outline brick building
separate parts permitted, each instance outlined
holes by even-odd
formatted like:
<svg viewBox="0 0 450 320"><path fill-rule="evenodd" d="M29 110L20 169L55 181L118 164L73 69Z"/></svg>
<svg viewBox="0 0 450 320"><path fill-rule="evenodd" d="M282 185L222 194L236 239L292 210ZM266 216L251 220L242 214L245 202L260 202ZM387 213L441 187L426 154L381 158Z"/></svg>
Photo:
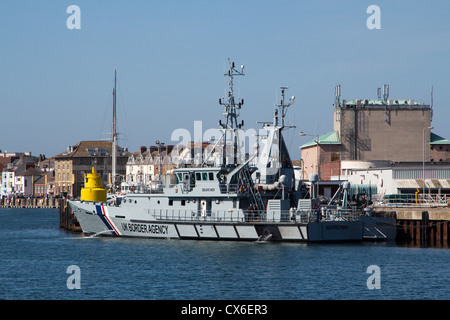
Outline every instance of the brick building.
<svg viewBox="0 0 450 320"><path fill-rule="evenodd" d="M100 174L104 187L110 183L110 175L112 171L112 143L109 141L82 141L73 146L69 146L67 150L55 156L55 195L64 195L75 198L79 197L81 189L84 185L84 178L86 173L91 173L92 167L96 167L96 172ZM119 176L125 176L126 172L126 164L130 153L125 148L117 147L117 165L116 169Z"/></svg>

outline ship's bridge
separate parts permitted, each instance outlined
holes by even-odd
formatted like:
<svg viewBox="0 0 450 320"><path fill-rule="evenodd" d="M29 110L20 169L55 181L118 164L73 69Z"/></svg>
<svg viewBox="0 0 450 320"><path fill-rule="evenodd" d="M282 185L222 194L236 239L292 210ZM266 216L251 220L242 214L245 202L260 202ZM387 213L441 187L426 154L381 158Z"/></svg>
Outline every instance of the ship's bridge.
<svg viewBox="0 0 450 320"><path fill-rule="evenodd" d="M189 193L192 195L197 192L203 195L207 194L214 195L234 193L238 192L239 188L237 174L233 174L232 169L225 167L199 167L197 168L179 168L174 171L176 179L175 188L183 193ZM234 175L229 184L227 180L227 177L230 172Z"/></svg>

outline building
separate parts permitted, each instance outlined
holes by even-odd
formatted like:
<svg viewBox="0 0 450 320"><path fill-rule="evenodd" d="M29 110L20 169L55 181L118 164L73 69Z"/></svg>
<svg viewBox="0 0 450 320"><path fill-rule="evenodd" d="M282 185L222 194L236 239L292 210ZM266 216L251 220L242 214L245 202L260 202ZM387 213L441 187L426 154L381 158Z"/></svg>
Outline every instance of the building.
<svg viewBox="0 0 450 320"><path fill-rule="evenodd" d="M172 170L181 164L184 153L179 153L180 150L184 151L185 149L177 146L160 144L159 146L151 146L147 149L145 146L141 147L139 152L131 154L126 165L126 183L131 186L134 185L144 185L148 186L155 182L162 180L167 183L171 181L165 181L164 177Z"/></svg>
<svg viewBox="0 0 450 320"><path fill-rule="evenodd" d="M43 172L43 174L34 184L34 196L37 197L53 197L54 193L54 171L49 171L47 172Z"/></svg>
<svg viewBox="0 0 450 320"><path fill-rule="evenodd" d="M430 143L430 162L450 162L450 141L436 134L432 133L431 132Z"/></svg>
<svg viewBox="0 0 450 320"><path fill-rule="evenodd" d="M155 180L155 170L154 159L150 150L148 152L146 147L141 147L140 152L136 152L130 155L127 162L126 167L126 180L127 184L132 185L148 185Z"/></svg>
<svg viewBox="0 0 450 320"><path fill-rule="evenodd" d="M54 157L55 175L55 195L61 195L75 198L80 196L81 189L84 185L85 174L91 172L93 166L101 177L103 185L107 186L110 182L112 170L112 143L109 141L82 141L73 146L69 146L66 151L59 154ZM116 172L118 176L124 177L126 173L126 163L130 154L125 148L117 147L117 163Z"/></svg>
<svg viewBox="0 0 450 320"><path fill-rule="evenodd" d="M356 99L348 102L344 100L334 108L334 129L340 138L341 144L340 156L341 160L357 160L366 161L379 160L402 161L422 161L425 147L425 161L430 161L431 106L406 99L398 100L368 100Z"/></svg>
<svg viewBox="0 0 450 320"><path fill-rule="evenodd" d="M337 87L336 96L333 113L334 119L333 131L318 136L301 146L302 162L302 178L306 181L311 173L319 173L319 180L321 185L319 189L320 194L324 194L324 189L334 181L336 185L343 180L348 180L361 186L361 190L367 189L366 185L371 185L378 193L415 192L417 188L423 191L427 185L427 172L431 175L445 167L436 164L450 162L450 141L432 132L432 106L409 99L389 99L388 86L384 85L382 99L380 89L378 91L378 99L372 100L366 99L340 100L340 86ZM446 184L442 181L441 188L434 184L436 188L430 187L428 192L447 192ZM410 177L408 183L396 178L399 171ZM364 179L370 171L383 179ZM385 177L386 172L390 170L391 174L390 178ZM423 167L429 168L423 171ZM425 174L425 179L421 178Z"/></svg>
<svg viewBox="0 0 450 320"><path fill-rule="evenodd" d="M0 162L3 168L1 178L2 178L0 192L2 197L20 196L24 195L25 190L23 173L30 168L35 168L38 161L36 157L32 157L30 152L19 153L15 152L2 152L0 155Z"/></svg>
<svg viewBox="0 0 450 320"><path fill-rule="evenodd" d="M4 197L15 194L15 172L10 170L4 170L2 171L1 192L1 196Z"/></svg>
<svg viewBox="0 0 450 320"><path fill-rule="evenodd" d="M432 163L414 162L365 161L346 160L342 162L342 174L339 178L349 181L352 186L350 193L351 196L372 195L381 198L386 195L401 194L420 195L420 197L424 194L450 194L450 163L446 162ZM331 177L337 180L339 177Z"/></svg>
<svg viewBox="0 0 450 320"><path fill-rule="evenodd" d="M21 183L21 187L22 189L20 193L24 195L22 196L28 197L32 197L36 196L35 193L35 188L34 186L35 182L39 180L44 174L45 173L33 167L30 167L25 171L19 174L17 174L17 179L22 182Z"/></svg>
<svg viewBox="0 0 450 320"><path fill-rule="evenodd" d="M149 146L148 151L146 146L140 147L140 151L131 154L126 165L126 179L127 187L142 185L149 187L156 182L160 181L166 184L176 183L170 175L171 171L176 168L181 167L198 166L202 165L203 161L208 164L217 164L221 159L220 153L222 148L217 145L214 149L214 144L210 142L199 142L195 143L191 141L186 146L176 145L178 146L161 144L157 146Z"/></svg>
<svg viewBox="0 0 450 320"><path fill-rule="evenodd" d="M320 177L320 180L330 180L331 176L339 175L340 167L340 161L341 143L337 131L334 131L315 137L314 140L308 142L301 146L302 161L302 173L301 175L303 180L308 180L311 173L318 173Z"/></svg>

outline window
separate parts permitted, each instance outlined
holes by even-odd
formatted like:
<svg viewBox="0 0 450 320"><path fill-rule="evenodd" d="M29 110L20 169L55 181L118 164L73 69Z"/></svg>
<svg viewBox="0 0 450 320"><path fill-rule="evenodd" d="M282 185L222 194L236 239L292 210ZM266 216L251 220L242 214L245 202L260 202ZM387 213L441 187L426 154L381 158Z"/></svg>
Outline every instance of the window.
<svg viewBox="0 0 450 320"><path fill-rule="evenodd" d="M173 206L173 200L169 200L169 206Z"/></svg>
<svg viewBox="0 0 450 320"><path fill-rule="evenodd" d="M199 181L201 180L201 173L197 172L196 175L196 180Z"/></svg>
<svg viewBox="0 0 450 320"><path fill-rule="evenodd" d="M214 180L214 174L211 172L209 172L209 180L212 181Z"/></svg>
<svg viewBox="0 0 450 320"><path fill-rule="evenodd" d="M208 175L205 171L202 175L202 179L203 181L207 181L208 179Z"/></svg>
<svg viewBox="0 0 450 320"><path fill-rule="evenodd" d="M185 200L181 200L181 206L185 206Z"/></svg>

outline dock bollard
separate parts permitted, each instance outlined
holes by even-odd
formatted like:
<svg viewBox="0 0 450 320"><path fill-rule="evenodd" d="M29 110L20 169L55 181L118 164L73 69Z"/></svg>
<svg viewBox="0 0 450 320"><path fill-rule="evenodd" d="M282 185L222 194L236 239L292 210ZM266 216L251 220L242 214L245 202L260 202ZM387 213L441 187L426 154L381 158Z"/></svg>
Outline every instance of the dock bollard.
<svg viewBox="0 0 450 320"><path fill-rule="evenodd" d="M428 211L422 211L421 231L420 236L420 241L422 245L423 245L429 242L429 215Z"/></svg>

